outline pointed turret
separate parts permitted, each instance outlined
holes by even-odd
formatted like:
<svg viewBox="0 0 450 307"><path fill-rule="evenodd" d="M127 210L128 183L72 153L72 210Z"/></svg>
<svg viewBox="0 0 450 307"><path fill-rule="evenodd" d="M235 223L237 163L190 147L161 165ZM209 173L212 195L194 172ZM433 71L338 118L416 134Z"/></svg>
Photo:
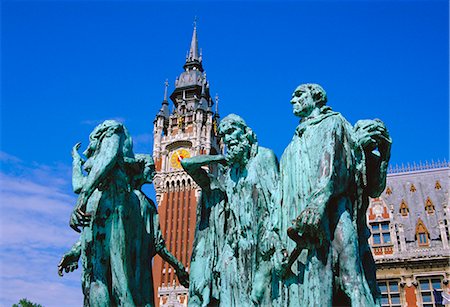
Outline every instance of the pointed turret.
<svg viewBox="0 0 450 307"><path fill-rule="evenodd" d="M168 81L166 78L165 84L164 97L161 108L157 115L157 116L161 116L165 118L168 118L169 116L169 106L167 94L168 94Z"/></svg>

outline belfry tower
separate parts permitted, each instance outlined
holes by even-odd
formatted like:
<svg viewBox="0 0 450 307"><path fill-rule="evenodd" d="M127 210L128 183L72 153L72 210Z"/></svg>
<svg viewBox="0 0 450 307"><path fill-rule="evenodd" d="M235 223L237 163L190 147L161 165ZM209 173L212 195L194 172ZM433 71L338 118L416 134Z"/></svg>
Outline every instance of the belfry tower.
<svg viewBox="0 0 450 307"><path fill-rule="evenodd" d="M216 97L215 111L213 111L213 101L210 95L209 83L202 65L202 56L198 49L197 32L195 23L189 52L183 67L184 71L176 78L174 90L169 98L173 102L173 106L169 107L168 92L168 84L166 80L164 96L161 108L154 121L154 143L153 152L157 173L154 180L161 228L168 249L189 269L196 222L196 205L200 189L183 170L180 164L181 159L202 154L216 154L222 151L217 133L217 129L219 117L217 109L218 98ZM174 270L158 256L154 258L153 273L155 300L156 304L160 306L186 306L188 290L178 283Z"/></svg>

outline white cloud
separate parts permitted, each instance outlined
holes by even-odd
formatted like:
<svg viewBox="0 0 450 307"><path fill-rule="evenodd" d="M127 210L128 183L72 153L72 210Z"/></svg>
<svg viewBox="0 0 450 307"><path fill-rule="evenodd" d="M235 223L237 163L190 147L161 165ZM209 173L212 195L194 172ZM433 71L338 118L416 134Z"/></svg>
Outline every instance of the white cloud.
<svg viewBox="0 0 450 307"><path fill-rule="evenodd" d="M57 275L57 265L63 253L69 249L79 236L68 225L69 217L76 200L75 196L70 190L70 167L63 165L48 166L36 164L30 167L18 158L2 153L0 157L3 164L0 173L0 205L2 214L0 216L0 306L9 306L16 303L22 298L47 306L82 306L82 300L80 272L76 272L66 275L62 278Z"/></svg>
<svg viewBox="0 0 450 307"><path fill-rule="evenodd" d="M108 119L88 119L82 121L81 124L86 125L92 126L96 126L100 124L106 120L108 120ZM109 118L109 121L110 120L114 120L119 122L121 123L125 123L125 118L119 117L115 117L113 118Z"/></svg>

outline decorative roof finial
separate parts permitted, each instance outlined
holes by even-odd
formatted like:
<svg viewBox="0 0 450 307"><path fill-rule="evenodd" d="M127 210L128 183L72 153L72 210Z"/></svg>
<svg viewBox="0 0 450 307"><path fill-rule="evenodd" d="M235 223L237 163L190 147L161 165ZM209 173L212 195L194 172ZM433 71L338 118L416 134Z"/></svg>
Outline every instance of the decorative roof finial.
<svg viewBox="0 0 450 307"><path fill-rule="evenodd" d="M218 114L218 110L219 98L218 94L216 92L215 98L215 102L216 104L215 109L215 113Z"/></svg>
<svg viewBox="0 0 450 307"><path fill-rule="evenodd" d="M169 87L168 79L166 79L164 85L165 85L164 96L164 101L167 101L168 85Z"/></svg>

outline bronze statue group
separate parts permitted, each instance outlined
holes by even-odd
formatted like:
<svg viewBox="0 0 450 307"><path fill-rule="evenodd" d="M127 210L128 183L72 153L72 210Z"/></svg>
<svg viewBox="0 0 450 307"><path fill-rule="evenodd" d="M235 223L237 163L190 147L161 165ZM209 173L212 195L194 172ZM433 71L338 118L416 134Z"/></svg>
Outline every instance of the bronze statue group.
<svg viewBox="0 0 450 307"><path fill-rule="evenodd" d="M131 139L125 127L116 121L106 121L93 130L84 161L78 153L79 143L73 148L73 189L79 196L70 221L71 228L81 233L80 238L62 258L58 268L59 275L75 270L81 257L82 271L82 285L85 306L154 306L154 298L151 267L153 255L158 254L174 268L181 284L189 288L188 306L380 306L375 277L375 265L367 240L370 234L365 217L370 197L377 197L384 190L391 143L387 129L380 120L360 120L353 127L339 114L326 105L327 95L318 84L302 84L295 89L291 101L294 115L301 118L291 142L285 150L279 163L271 150L258 145L256 135L240 116L230 114L221 121L218 130L226 149L226 155L202 155L182 160L181 165L202 190L197 207L197 222L192 256L188 275L184 267L167 249L161 234L156 206L141 190L142 184L151 183L156 170L150 155L133 154Z"/></svg>

